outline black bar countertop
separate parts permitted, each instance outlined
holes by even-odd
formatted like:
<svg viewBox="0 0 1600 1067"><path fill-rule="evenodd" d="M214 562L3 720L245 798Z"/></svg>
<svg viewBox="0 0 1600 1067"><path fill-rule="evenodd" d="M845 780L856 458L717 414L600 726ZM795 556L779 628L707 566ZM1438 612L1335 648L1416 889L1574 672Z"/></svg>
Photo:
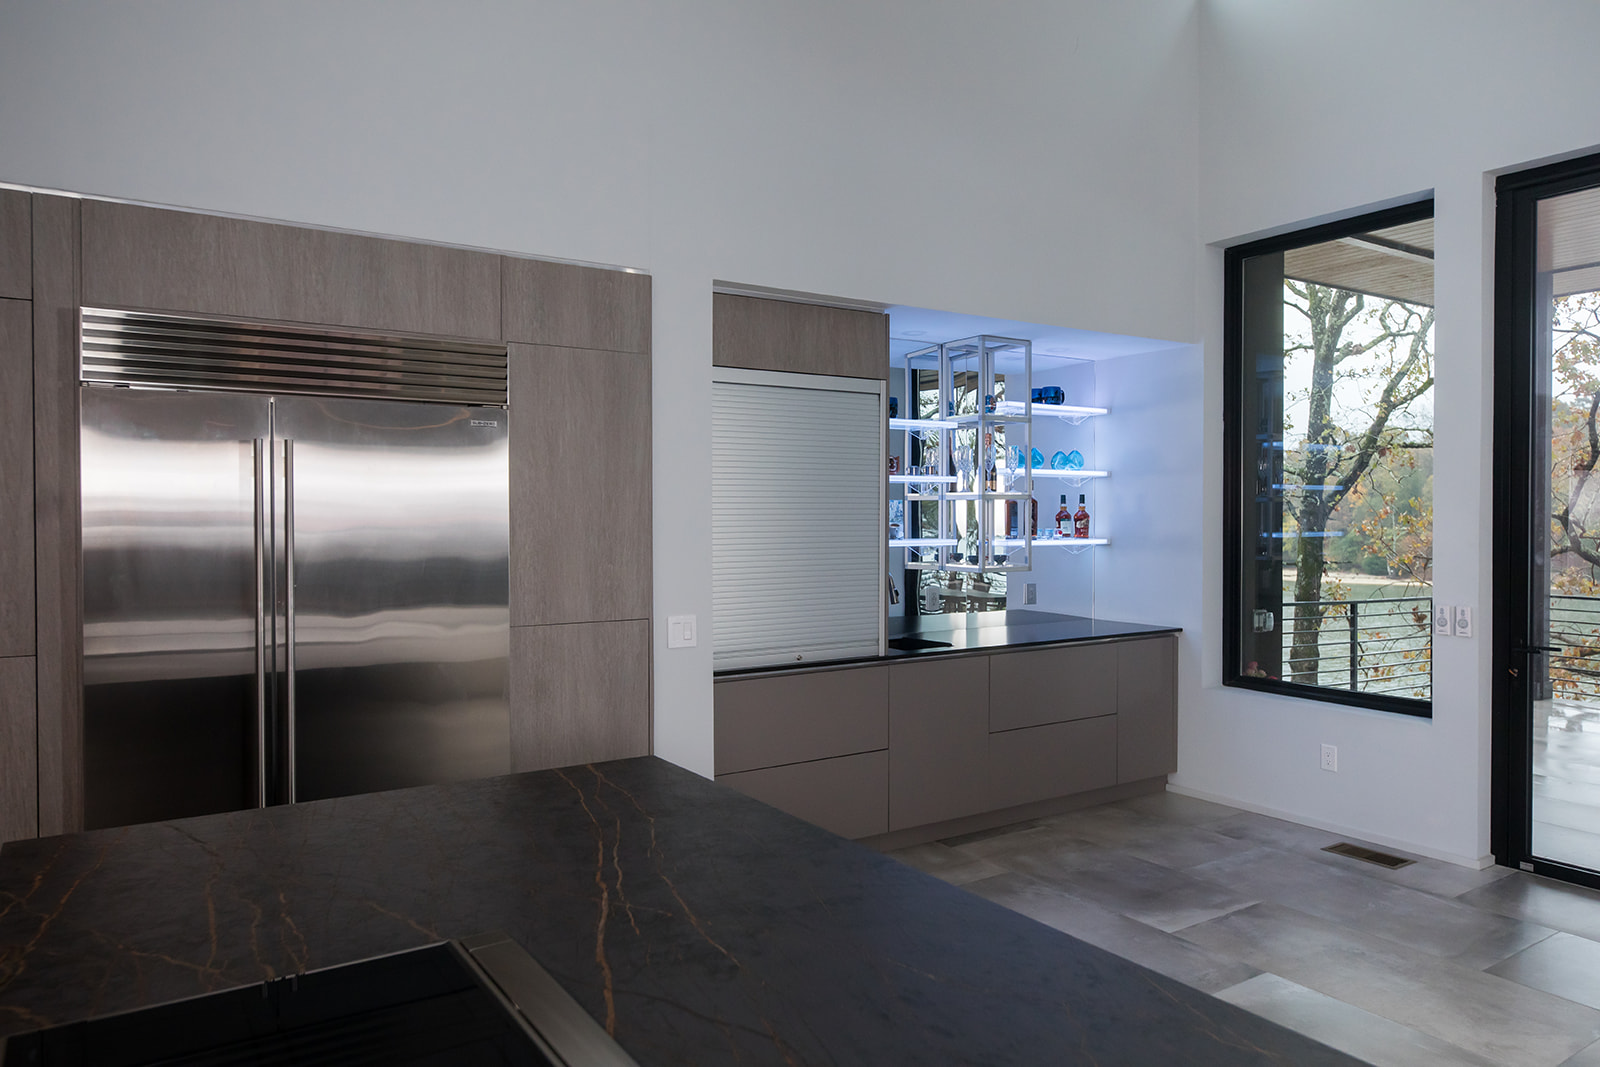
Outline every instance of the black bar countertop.
<svg viewBox="0 0 1600 1067"><path fill-rule="evenodd" d="M657 759L646 758L19 842L0 849L0 1035L254 983L452 938L502 930L532 953L641 1064L1291 1064L1307 1067L1360 1062Z"/></svg>
<svg viewBox="0 0 1600 1067"><path fill-rule="evenodd" d="M716 678L732 678L782 671L825 669L958 653L1101 640L1181 632L1181 627L1128 622L1023 609L1010 609L1002 611L898 616L888 617L886 630L888 641L910 637L941 643L930 647L905 649L888 648L885 655L716 671Z"/></svg>

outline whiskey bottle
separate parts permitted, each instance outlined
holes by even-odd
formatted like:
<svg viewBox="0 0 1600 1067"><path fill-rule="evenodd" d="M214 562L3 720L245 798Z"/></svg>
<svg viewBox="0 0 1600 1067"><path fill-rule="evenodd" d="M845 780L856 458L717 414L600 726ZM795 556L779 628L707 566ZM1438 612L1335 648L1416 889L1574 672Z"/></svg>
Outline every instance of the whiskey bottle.
<svg viewBox="0 0 1600 1067"><path fill-rule="evenodd" d="M1072 517L1073 527L1073 536L1079 538L1087 538L1089 533L1090 516L1085 507L1085 495L1080 494L1078 508Z"/></svg>
<svg viewBox="0 0 1600 1067"><path fill-rule="evenodd" d="M1070 525L1073 521L1071 509L1068 507L1066 495L1062 494L1060 498L1060 508L1056 515L1056 536L1061 537L1070 536Z"/></svg>

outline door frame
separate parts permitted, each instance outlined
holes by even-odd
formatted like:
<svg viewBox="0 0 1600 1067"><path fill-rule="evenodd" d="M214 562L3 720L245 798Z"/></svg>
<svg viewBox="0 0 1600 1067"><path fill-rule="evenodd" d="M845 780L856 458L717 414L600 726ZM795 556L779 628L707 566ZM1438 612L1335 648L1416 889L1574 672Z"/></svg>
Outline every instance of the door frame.
<svg viewBox="0 0 1600 1067"><path fill-rule="evenodd" d="M1537 205L1540 200L1600 185L1600 154L1594 154L1503 175L1496 180L1494 299L1493 517L1527 515L1531 491L1538 483L1532 438L1533 404L1539 396L1534 309L1537 243ZM1491 851L1499 864L1600 889L1600 873L1532 857L1532 673L1528 668L1537 658L1526 651L1537 637L1531 630L1534 587L1532 560L1535 546L1531 522L1495 521L1493 545L1492 645Z"/></svg>

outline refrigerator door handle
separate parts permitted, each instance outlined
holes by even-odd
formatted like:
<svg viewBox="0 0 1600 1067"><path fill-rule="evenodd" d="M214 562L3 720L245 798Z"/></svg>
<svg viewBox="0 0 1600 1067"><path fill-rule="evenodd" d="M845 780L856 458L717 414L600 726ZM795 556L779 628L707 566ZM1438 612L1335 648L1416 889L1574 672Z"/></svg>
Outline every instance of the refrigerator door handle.
<svg viewBox="0 0 1600 1067"><path fill-rule="evenodd" d="M285 489L284 506L285 626L285 696L287 799L292 804L296 799L296 686L295 583L294 441L286 438L284 442L284 461Z"/></svg>
<svg viewBox="0 0 1600 1067"><path fill-rule="evenodd" d="M266 545L267 504L266 497L266 470L267 442L265 438L255 438L252 443L254 478L254 496L255 630L255 717L256 739L256 807L266 807L268 802L267 735L267 639L266 568L268 563Z"/></svg>

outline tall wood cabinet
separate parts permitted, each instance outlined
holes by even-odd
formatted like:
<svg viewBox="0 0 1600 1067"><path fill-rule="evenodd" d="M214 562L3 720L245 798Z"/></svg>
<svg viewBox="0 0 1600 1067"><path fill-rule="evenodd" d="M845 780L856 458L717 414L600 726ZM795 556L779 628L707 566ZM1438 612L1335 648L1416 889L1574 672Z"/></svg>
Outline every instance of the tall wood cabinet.
<svg viewBox="0 0 1600 1067"><path fill-rule="evenodd" d="M0 839L72 831L82 826L82 744L78 450L77 313L80 305L170 311L510 343L512 578L512 752L517 769L646 754L650 749L651 485L650 279L647 275L505 256L497 253L104 201L0 190Z"/></svg>

